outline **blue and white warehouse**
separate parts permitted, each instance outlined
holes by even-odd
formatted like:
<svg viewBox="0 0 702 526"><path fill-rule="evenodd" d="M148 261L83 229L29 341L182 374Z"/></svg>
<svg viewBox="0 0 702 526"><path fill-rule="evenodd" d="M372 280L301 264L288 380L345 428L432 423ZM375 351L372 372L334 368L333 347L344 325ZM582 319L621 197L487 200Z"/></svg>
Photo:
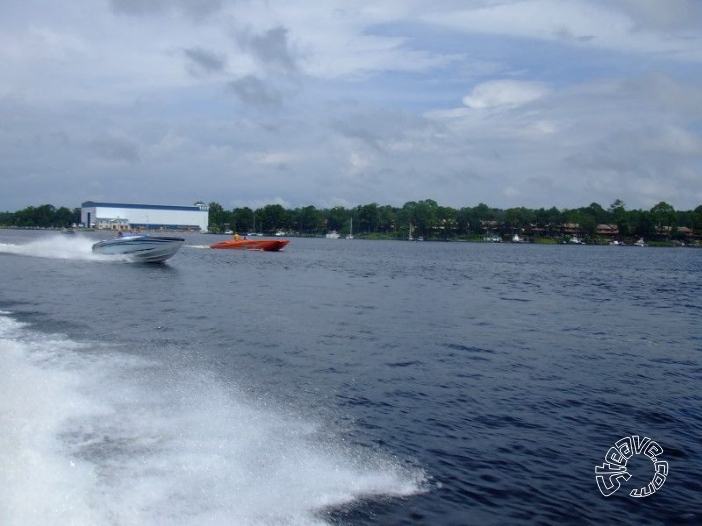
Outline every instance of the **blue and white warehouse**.
<svg viewBox="0 0 702 526"><path fill-rule="evenodd" d="M81 205L81 223L88 228L119 230L143 229L150 230L167 230L208 232L208 205L199 202L192 206L181 206L113 203L86 201Z"/></svg>

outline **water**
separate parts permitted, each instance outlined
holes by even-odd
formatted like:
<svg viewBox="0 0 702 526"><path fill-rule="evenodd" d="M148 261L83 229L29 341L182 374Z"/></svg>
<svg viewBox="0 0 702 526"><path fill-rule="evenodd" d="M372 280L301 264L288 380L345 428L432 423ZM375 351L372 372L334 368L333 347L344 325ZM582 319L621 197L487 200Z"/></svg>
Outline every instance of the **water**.
<svg viewBox="0 0 702 526"><path fill-rule="evenodd" d="M296 525L701 524L702 418L700 387L702 376L702 251L690 249L428 243L295 239L280 253L208 250L218 236L190 235L181 251L165 265L128 264L93 255L89 248L101 235L0 230L0 525ZM629 462L631 477L612 497L600 495L593 471L617 440L631 435L647 436L661 444L670 471L663 487L651 497L634 499L628 491L646 485L654 473L653 464L640 454Z"/></svg>

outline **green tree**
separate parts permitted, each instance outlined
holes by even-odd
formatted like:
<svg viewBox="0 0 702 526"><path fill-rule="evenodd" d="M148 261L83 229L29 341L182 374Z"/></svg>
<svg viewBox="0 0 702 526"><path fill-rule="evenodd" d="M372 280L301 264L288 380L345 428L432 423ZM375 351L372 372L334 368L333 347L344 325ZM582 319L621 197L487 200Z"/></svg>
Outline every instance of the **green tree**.
<svg viewBox="0 0 702 526"><path fill-rule="evenodd" d="M396 229L397 223L397 208L387 205L379 207L379 219L378 230L381 232L388 233Z"/></svg>
<svg viewBox="0 0 702 526"><path fill-rule="evenodd" d="M505 215L507 223L512 230L520 230L529 227L532 223L536 222L536 215L533 211L520 206L519 208L511 208L507 210Z"/></svg>
<svg viewBox="0 0 702 526"><path fill-rule="evenodd" d="M56 209L54 214L54 218L52 222L56 227L60 227L65 228L71 227L73 223L77 223L74 212L65 207L61 207Z"/></svg>
<svg viewBox="0 0 702 526"><path fill-rule="evenodd" d="M650 217L654 227L659 234L666 231L666 238L673 230L677 229L676 218L676 214L674 208L669 204L661 201L650 210Z"/></svg>
<svg viewBox="0 0 702 526"><path fill-rule="evenodd" d="M631 216L632 218L632 228L635 235L648 239L654 237L655 233L655 225L652 220L651 216L649 212L642 211L638 211L632 212Z"/></svg>
<svg viewBox="0 0 702 526"><path fill-rule="evenodd" d="M545 233L549 236L553 236L557 229L564 221L561 212L555 207L545 210L543 207L535 212L535 221L539 227L543 228Z"/></svg>
<svg viewBox="0 0 702 526"><path fill-rule="evenodd" d="M10 226L14 224L15 214L7 211L5 212L0 212L0 225L5 226Z"/></svg>
<svg viewBox="0 0 702 526"><path fill-rule="evenodd" d="M347 223L351 214L345 207L338 206L326 211L325 215L326 223L326 231L341 231L346 223Z"/></svg>
<svg viewBox="0 0 702 526"><path fill-rule="evenodd" d="M379 207L377 203L373 203L357 207L358 217L358 226L357 228L359 232L364 232L369 233L377 231L381 222L381 215Z"/></svg>
<svg viewBox="0 0 702 526"><path fill-rule="evenodd" d="M272 233L280 229L285 227L285 225L290 223L287 218L289 214L287 212L280 204L265 205L262 209L257 211L257 221L259 225L258 230L263 232Z"/></svg>
<svg viewBox="0 0 702 526"><path fill-rule="evenodd" d="M588 216L597 224L603 224L608 222L610 217L609 213L599 204L593 202L587 207L581 210L584 214Z"/></svg>
<svg viewBox="0 0 702 526"><path fill-rule="evenodd" d="M582 236L588 236L592 237L596 234L597 222L595 218L588 212L588 208L582 208L575 210L564 210L563 215L566 223L577 225L577 232Z"/></svg>
<svg viewBox="0 0 702 526"><path fill-rule="evenodd" d="M586 236L591 238L595 236L596 234L598 222L596 220L592 215L588 214L583 214L579 221L581 232Z"/></svg>
<svg viewBox="0 0 702 526"><path fill-rule="evenodd" d="M701 205L694 209L692 216L692 221L690 227L698 234L702 233L702 205Z"/></svg>
<svg viewBox="0 0 702 526"><path fill-rule="evenodd" d="M609 222L616 225L620 236L628 236L631 231L631 222L630 217L625 208L624 202L617 198L610 206L608 210L610 217Z"/></svg>
<svg viewBox="0 0 702 526"><path fill-rule="evenodd" d="M313 206L308 206L301 209L296 209L295 218L296 229L301 233L314 235L319 233L323 229L324 223L324 216L322 212L318 210Z"/></svg>
<svg viewBox="0 0 702 526"><path fill-rule="evenodd" d="M450 207L445 207L439 206L436 213L438 234L442 239L447 240L455 237L458 231L458 214L456 210Z"/></svg>
<svg viewBox="0 0 702 526"><path fill-rule="evenodd" d="M434 234L434 229L438 227L438 205L435 200L428 199L417 202L410 205L410 217L413 218L413 223L416 227L416 235L426 237Z"/></svg>
<svg viewBox="0 0 702 526"><path fill-rule="evenodd" d="M215 202L210 202L209 207L208 218L210 231L215 232L222 232L225 230L224 223L227 223L227 215L223 208L220 204Z"/></svg>
<svg viewBox="0 0 702 526"><path fill-rule="evenodd" d="M254 229L252 228L253 222L253 212L251 208L247 207L233 209L230 215L230 229L235 232L242 234L248 233Z"/></svg>
<svg viewBox="0 0 702 526"><path fill-rule="evenodd" d="M470 233L473 226L471 222L471 214L472 210L471 208L463 207L456 212L457 232L460 235L466 235Z"/></svg>

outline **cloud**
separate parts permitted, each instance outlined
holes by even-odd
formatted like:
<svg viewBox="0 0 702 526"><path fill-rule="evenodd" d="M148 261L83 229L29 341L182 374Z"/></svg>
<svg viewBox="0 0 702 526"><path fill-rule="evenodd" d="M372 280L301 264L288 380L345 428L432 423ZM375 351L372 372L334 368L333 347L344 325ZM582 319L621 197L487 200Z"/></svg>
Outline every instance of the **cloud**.
<svg viewBox="0 0 702 526"><path fill-rule="evenodd" d="M360 154L356 152L352 152L349 159L349 162L354 169L358 170L362 170L368 168L370 164L370 159L366 156Z"/></svg>
<svg viewBox="0 0 702 526"><path fill-rule="evenodd" d="M656 150L661 153L676 157L681 156L694 158L698 158L702 157L702 137L689 130L676 126L666 126L662 128L655 128L648 144L649 147Z"/></svg>
<svg viewBox="0 0 702 526"><path fill-rule="evenodd" d="M591 201L607 203L618 197L648 209L657 202L651 188L662 189L659 198L675 203L686 201L694 208L702 195L702 179L689 177L702 165L702 135L699 128L700 109L697 105L696 83L680 82L668 76L657 74L625 78L618 81L595 81L549 90L547 98L536 99L528 104L508 106L510 111L477 111L467 108L427 113L428 117L443 123L448 131L441 143L444 167L460 165L463 153L463 162L493 184L480 183L473 188L494 186L492 191L515 206L548 206L549 202L566 202L578 207L583 195ZM535 196L552 196L542 202Z"/></svg>
<svg viewBox="0 0 702 526"><path fill-rule="evenodd" d="M595 201L605 205L621 197L629 207L651 207L656 193L679 209L696 208L702 201L702 128L702 43L699 1L602 0L392 0L314 5L300 0L253 2L238 0L111 0L106 3L76 0L69 7L45 0L13 2L0 21L0 178L13 184L0 194L0 208L15 210L37 202L38 196L68 196L54 204L73 206L86 199L146 199L153 202L190 203L196 199L261 203L280 198L293 206L377 203L401 206L405 201L431 198L444 205L459 207L485 202L493 206L580 206ZM33 176L31 187L20 182L27 173ZM111 182L116 177L125 183L117 190Z"/></svg>
<svg viewBox="0 0 702 526"><path fill-rule="evenodd" d="M692 30L698 33L702 23L702 4L697 0L670 0L663 2L659 0L599 0L604 8L617 9L627 14L632 20L636 29L641 31L660 30L667 32L678 30Z"/></svg>
<svg viewBox="0 0 702 526"><path fill-rule="evenodd" d="M291 163L299 162L299 157L297 153L286 151L279 151L277 152L253 152L247 155L247 157L252 163L264 165L271 165L283 169L287 167Z"/></svg>
<svg viewBox="0 0 702 526"><path fill-rule="evenodd" d="M237 35L237 39L238 43L245 51L249 51L254 57L268 69L280 71L286 73L293 73L297 71L297 67L290 46L288 39L288 30L283 27L277 27L268 30L260 34L252 34L248 31L244 31Z"/></svg>
<svg viewBox="0 0 702 526"><path fill-rule="evenodd" d="M696 28L702 27L702 7L697 0L673 0L669 2L649 0L502 0L495 2L467 2L444 10L436 9L420 15L426 21L456 32L543 41L566 40L571 45L591 49L604 49L644 56L698 62L702 62L702 34Z"/></svg>
<svg viewBox="0 0 702 526"><path fill-rule="evenodd" d="M222 55L217 54L198 47L182 50L188 61L187 68L190 74L196 77L203 76L223 71L226 64L226 58Z"/></svg>
<svg viewBox="0 0 702 526"><path fill-rule="evenodd" d="M181 11L196 20L199 20L221 10L223 4L223 0L110 0L110 5L112 9L116 14L133 16L149 16L166 14L172 11Z"/></svg>
<svg viewBox="0 0 702 526"><path fill-rule="evenodd" d="M519 106L539 99L548 94L550 90L546 85L540 82L528 81L506 80L496 80L480 84L473 89L471 93L463 98L463 103L468 107L474 109L486 109L502 107L504 106L511 107Z"/></svg>
<svg viewBox="0 0 702 526"><path fill-rule="evenodd" d="M94 154L103 159L116 162L136 163L140 161L141 157L137 145L132 141L125 138L105 135L94 139L88 144L89 148Z"/></svg>
<svg viewBox="0 0 702 526"><path fill-rule="evenodd" d="M139 16L149 14L163 13L168 9L168 2L165 0L110 0L111 7L115 13Z"/></svg>
<svg viewBox="0 0 702 526"><path fill-rule="evenodd" d="M431 120L402 111L385 110L365 111L342 113L331 122L331 128L342 137L364 145L377 153L388 155L419 149L426 138L436 132L437 125Z"/></svg>
<svg viewBox="0 0 702 526"><path fill-rule="evenodd" d="M230 90L235 93L240 100L246 104L262 107L280 106L282 103L282 94L276 89L268 86L259 78L253 75L249 75L233 81L228 84Z"/></svg>

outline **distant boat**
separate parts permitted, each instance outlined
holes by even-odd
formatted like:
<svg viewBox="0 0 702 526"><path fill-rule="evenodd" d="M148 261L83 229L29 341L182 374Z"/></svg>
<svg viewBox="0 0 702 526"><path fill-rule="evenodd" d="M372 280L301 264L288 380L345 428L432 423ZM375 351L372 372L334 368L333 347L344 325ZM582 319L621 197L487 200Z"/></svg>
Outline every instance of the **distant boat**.
<svg viewBox="0 0 702 526"><path fill-rule="evenodd" d="M644 240L643 237L640 237L634 244L634 246L642 247L646 247L647 245Z"/></svg>
<svg viewBox="0 0 702 526"><path fill-rule="evenodd" d="M512 241L514 243L523 243L524 241L518 234L514 234Z"/></svg>
<svg viewBox="0 0 702 526"><path fill-rule="evenodd" d="M354 239L353 232L353 218L351 218L350 221L350 232L346 237L346 239Z"/></svg>
<svg viewBox="0 0 702 526"><path fill-rule="evenodd" d="M327 239L339 239L340 237L340 235L335 230L326 234L325 237Z"/></svg>
<svg viewBox="0 0 702 526"><path fill-rule="evenodd" d="M100 254L125 257L127 259L135 262L156 263L160 263L172 257L180 249L184 242L184 238L173 237L151 236L143 234L128 234L123 236L105 240L95 243L92 247L92 251Z"/></svg>
<svg viewBox="0 0 702 526"><path fill-rule="evenodd" d="M210 248L215 249L228 249L243 250L266 251L279 251L289 243L289 240L284 240L276 239L272 240L266 239L230 239L210 245Z"/></svg>

